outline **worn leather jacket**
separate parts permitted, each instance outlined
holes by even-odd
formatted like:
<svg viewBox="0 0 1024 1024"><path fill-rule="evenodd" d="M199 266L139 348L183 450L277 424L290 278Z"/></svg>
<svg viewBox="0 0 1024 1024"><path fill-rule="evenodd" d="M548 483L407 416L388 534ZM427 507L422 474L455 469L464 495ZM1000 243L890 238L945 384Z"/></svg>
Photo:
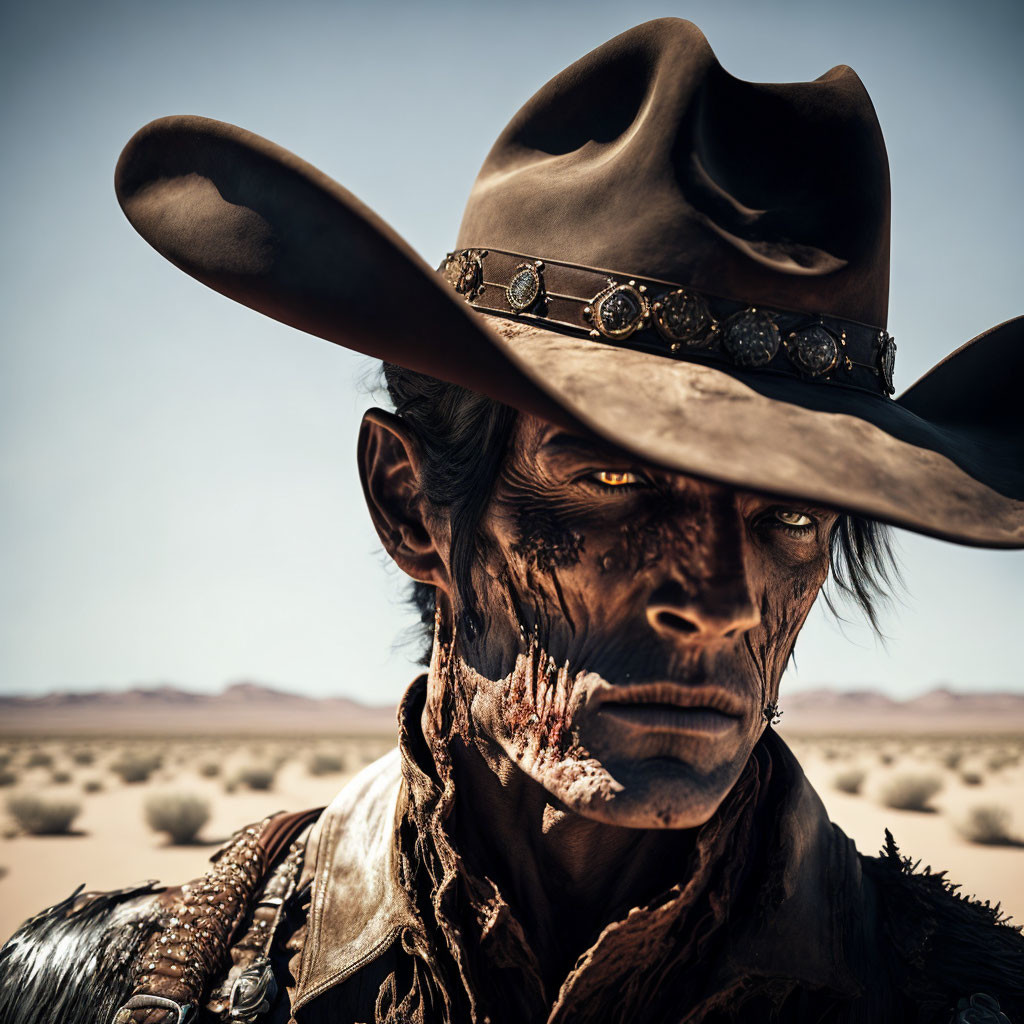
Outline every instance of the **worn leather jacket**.
<svg viewBox="0 0 1024 1024"><path fill-rule="evenodd" d="M354 777L323 813L281 816L244 831L218 855L208 875L178 889L148 887L74 897L28 921L0 952L0 1024L215 1021L315 1024L430 1024L441 1020L573 1024L578 1021L753 1022L1024 1022L1024 938L991 908L959 897L941 875L915 871L890 840L880 857L864 857L834 824L781 738L769 731L763 739L772 760L775 794L770 831L755 831L747 858L777 865L776 872L747 874L697 954L658 977L623 1007L623 993L658 957L615 937L613 920L557 991L522 996L517 963L488 964L484 936L499 927L514 927L508 909L490 910L492 921L457 929L469 953L453 958L450 935L432 915L432 893L416 891L424 876L409 867L427 837L409 834L410 809L437 797L435 777L412 738L424 688L418 679L403 704L402 745ZM666 897L623 915L633 923L664 912ZM668 928L659 943L684 941Z"/></svg>

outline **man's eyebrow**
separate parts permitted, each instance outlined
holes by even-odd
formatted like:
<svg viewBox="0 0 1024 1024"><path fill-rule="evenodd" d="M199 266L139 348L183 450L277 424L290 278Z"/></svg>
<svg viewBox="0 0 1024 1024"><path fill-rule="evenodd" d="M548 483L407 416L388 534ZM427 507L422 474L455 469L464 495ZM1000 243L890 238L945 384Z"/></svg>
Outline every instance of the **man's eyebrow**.
<svg viewBox="0 0 1024 1024"><path fill-rule="evenodd" d="M560 430L541 443L541 449L557 454L579 455L607 460L626 461L634 462L639 460L625 451L614 447L597 439L573 434Z"/></svg>

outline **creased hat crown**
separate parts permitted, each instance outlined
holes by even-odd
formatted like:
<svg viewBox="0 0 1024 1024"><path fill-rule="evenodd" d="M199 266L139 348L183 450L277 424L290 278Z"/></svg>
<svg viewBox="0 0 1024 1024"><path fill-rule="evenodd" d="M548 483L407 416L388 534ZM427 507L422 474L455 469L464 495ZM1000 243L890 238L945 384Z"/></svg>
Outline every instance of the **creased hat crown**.
<svg viewBox="0 0 1024 1024"><path fill-rule="evenodd" d="M487 156L468 201L456 248L493 248L678 283L730 299L840 317L883 328L888 306L890 189L886 151L874 108L856 72L841 64L810 83L763 84L741 81L723 70L703 33L689 21L668 18L646 23L611 39L552 79L514 117Z"/></svg>

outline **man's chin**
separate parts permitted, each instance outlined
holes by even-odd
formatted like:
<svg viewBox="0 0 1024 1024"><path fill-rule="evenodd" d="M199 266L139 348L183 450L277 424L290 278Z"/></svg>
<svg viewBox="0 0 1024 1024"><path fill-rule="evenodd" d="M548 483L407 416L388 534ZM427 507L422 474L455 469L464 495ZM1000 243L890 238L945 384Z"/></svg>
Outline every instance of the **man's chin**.
<svg viewBox="0 0 1024 1024"><path fill-rule="evenodd" d="M644 829L691 829L700 827L712 817L734 784L739 773L732 765L721 765L709 774L696 772L692 766L670 758L652 758L640 763L603 764L595 759L561 761L557 764L520 764L564 809L599 823L625 828Z"/></svg>

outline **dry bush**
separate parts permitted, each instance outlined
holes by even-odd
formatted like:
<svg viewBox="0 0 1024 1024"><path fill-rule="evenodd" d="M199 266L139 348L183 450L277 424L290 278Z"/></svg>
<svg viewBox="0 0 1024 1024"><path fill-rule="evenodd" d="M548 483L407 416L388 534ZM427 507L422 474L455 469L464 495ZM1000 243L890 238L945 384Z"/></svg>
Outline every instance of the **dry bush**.
<svg viewBox="0 0 1024 1024"><path fill-rule="evenodd" d="M926 775L901 775L889 781L881 793L881 800L884 806L895 809L925 812L933 810L927 804L943 787L943 781L936 776Z"/></svg>
<svg viewBox="0 0 1024 1024"><path fill-rule="evenodd" d="M54 762L52 755L44 751L36 750L29 754L25 764L26 768L34 768L38 767L45 768L52 768Z"/></svg>
<svg viewBox="0 0 1024 1024"><path fill-rule="evenodd" d="M1010 828L1011 814L1006 808L996 805L974 806L969 812L967 817L957 827L961 835L970 842L983 845L993 845L1016 846L1022 845L1021 841L1012 835Z"/></svg>
<svg viewBox="0 0 1024 1024"><path fill-rule="evenodd" d="M999 771L1007 767L1014 767L1019 763L1020 755L1011 753L1004 751L1000 751L988 759L987 766L991 771Z"/></svg>
<svg viewBox="0 0 1024 1024"><path fill-rule="evenodd" d="M886 766L891 765L896 761L896 755L887 751L883 751L878 755L878 759L881 764Z"/></svg>
<svg viewBox="0 0 1024 1024"><path fill-rule="evenodd" d="M36 835L56 835L69 833L71 824L81 811L81 805L75 801L51 800L36 794L12 795L7 802L7 810L23 831Z"/></svg>
<svg viewBox="0 0 1024 1024"><path fill-rule="evenodd" d="M318 776L343 772L346 766L344 758L337 753L318 751L311 756L308 765L309 775Z"/></svg>
<svg viewBox="0 0 1024 1024"><path fill-rule="evenodd" d="M971 786L980 786L984 781L984 777L981 773L974 771L965 771L960 774L961 781L964 785Z"/></svg>
<svg viewBox="0 0 1024 1024"><path fill-rule="evenodd" d="M213 778L220 774L221 770L221 766L219 762L215 761L206 761L200 764L198 771L201 776L207 778Z"/></svg>
<svg viewBox="0 0 1024 1024"><path fill-rule="evenodd" d="M952 771L957 771L964 756L964 751L960 749L953 749L947 750L941 755L940 760L945 767Z"/></svg>
<svg viewBox="0 0 1024 1024"><path fill-rule="evenodd" d="M15 772L4 768L0 768L0 787L5 787L15 785L18 781L19 775Z"/></svg>
<svg viewBox="0 0 1024 1024"><path fill-rule="evenodd" d="M838 774L834 777L833 784L836 789L842 792L854 795L859 794L866 777L866 772L860 769L848 769Z"/></svg>
<svg viewBox="0 0 1024 1024"><path fill-rule="evenodd" d="M87 793L95 793L103 790L103 784L99 779L91 778L83 782L82 787L83 791Z"/></svg>
<svg viewBox="0 0 1024 1024"><path fill-rule="evenodd" d="M91 766L95 761L95 752L87 748L80 748L71 752L71 759L76 765L85 766Z"/></svg>
<svg viewBox="0 0 1024 1024"><path fill-rule="evenodd" d="M153 831L167 833L172 844L181 845L193 842L200 829L205 825L209 818L209 802L203 797L186 793L166 793L151 795L146 801L144 810L146 822Z"/></svg>
<svg viewBox="0 0 1024 1024"><path fill-rule="evenodd" d="M127 752L122 754L120 758L111 764L111 770L122 778L123 782L132 784L146 782L154 771L160 767L162 760L159 754L150 753Z"/></svg>
<svg viewBox="0 0 1024 1024"><path fill-rule="evenodd" d="M253 790L265 791L272 788L276 773L274 767L266 765L251 764L240 769L236 776L236 782Z"/></svg>
<svg viewBox="0 0 1024 1024"><path fill-rule="evenodd" d="M51 775L51 780L53 784L64 785L69 784L72 780L72 773L66 770L56 770Z"/></svg>

